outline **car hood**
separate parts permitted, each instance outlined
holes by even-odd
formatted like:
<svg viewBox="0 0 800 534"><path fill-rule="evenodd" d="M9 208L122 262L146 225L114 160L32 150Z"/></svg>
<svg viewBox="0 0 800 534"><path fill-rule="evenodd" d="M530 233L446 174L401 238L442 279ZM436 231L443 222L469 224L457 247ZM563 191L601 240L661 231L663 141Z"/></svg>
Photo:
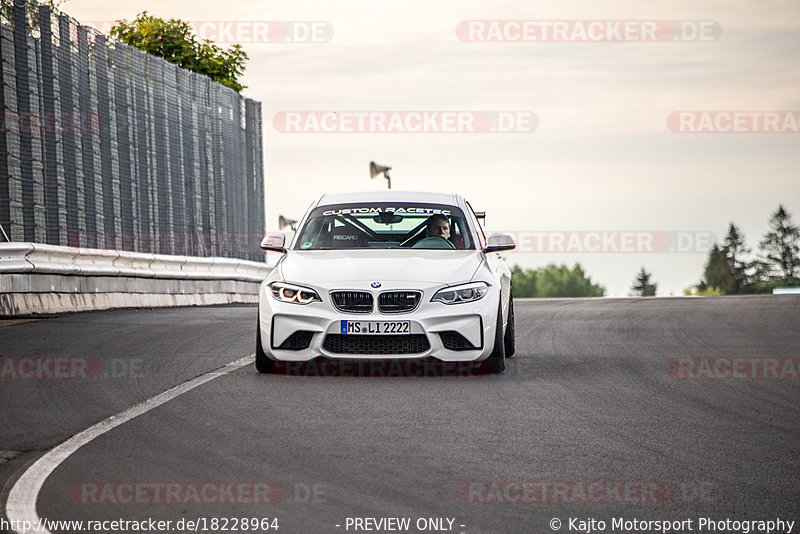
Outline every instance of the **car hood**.
<svg viewBox="0 0 800 534"><path fill-rule="evenodd" d="M483 253L478 250L463 251L441 250L413 250L383 249L379 250L360 249L354 250L304 251L288 251L278 265L282 276L285 281L299 284L332 285L379 282L410 283L429 283L449 285L471 281L473 276L483 261Z"/></svg>

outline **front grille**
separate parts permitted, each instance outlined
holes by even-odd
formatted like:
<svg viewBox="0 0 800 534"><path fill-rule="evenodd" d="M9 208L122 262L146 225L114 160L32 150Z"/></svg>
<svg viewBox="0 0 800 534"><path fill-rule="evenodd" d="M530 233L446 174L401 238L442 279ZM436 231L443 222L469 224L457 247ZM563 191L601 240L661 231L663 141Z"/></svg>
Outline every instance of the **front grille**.
<svg viewBox="0 0 800 534"><path fill-rule="evenodd" d="M476 347L460 333L455 331L445 331L439 333L439 335L445 348L449 350L457 351L470 350L474 350L479 347Z"/></svg>
<svg viewBox="0 0 800 534"><path fill-rule="evenodd" d="M383 313L398 313L409 312L413 310L418 306L421 299L421 292L417 291L390 291L379 294L378 305L379 311Z"/></svg>
<svg viewBox="0 0 800 534"><path fill-rule="evenodd" d="M308 348L314 333L310 331L304 331L300 330L295 332L288 337L281 345L275 348L282 350L303 350Z"/></svg>
<svg viewBox="0 0 800 534"><path fill-rule="evenodd" d="M365 335L327 334L324 340L323 347L326 351L337 354L370 354L381 355L404 354L414 354L426 352L431 347L425 334L391 335Z"/></svg>
<svg viewBox="0 0 800 534"><path fill-rule="evenodd" d="M352 313L371 313L373 309L373 296L370 292L356 291L335 291L331 293L332 301L336 309L343 312Z"/></svg>

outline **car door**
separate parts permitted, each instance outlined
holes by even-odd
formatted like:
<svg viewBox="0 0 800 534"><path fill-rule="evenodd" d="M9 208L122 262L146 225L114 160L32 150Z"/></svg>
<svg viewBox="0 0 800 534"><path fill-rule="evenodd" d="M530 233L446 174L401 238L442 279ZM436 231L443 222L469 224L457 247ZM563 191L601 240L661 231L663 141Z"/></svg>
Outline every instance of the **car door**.
<svg viewBox="0 0 800 534"><path fill-rule="evenodd" d="M495 279L499 282L501 289L501 298L504 320L508 317L509 302L511 294L511 272L504 259L501 252L484 254L488 267L493 274ZM471 224L475 227L478 240L478 245L482 250L486 244L486 238L481 225L470 203L465 201L467 209L466 212Z"/></svg>

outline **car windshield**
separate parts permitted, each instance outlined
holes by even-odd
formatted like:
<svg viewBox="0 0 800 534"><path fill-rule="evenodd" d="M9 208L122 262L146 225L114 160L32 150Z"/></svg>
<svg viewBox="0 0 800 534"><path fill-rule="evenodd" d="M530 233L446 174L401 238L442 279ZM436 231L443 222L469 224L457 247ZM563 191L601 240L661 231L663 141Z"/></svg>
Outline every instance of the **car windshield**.
<svg viewBox="0 0 800 534"><path fill-rule="evenodd" d="M402 248L456 250L475 249L475 243L462 210L455 206L423 203L354 203L321 206L314 209L301 229L294 246L295 250L381 249Z"/></svg>

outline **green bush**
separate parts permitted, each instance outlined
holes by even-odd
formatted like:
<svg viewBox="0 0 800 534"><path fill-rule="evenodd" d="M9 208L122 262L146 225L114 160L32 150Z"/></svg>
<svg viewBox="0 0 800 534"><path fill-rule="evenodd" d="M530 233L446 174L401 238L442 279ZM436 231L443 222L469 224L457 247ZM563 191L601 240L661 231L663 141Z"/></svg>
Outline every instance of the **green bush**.
<svg viewBox="0 0 800 534"><path fill-rule="evenodd" d="M592 283L591 279L585 274L580 264L576 263L571 270L565 265L558 266L553 264L533 270L529 269L524 270L518 266L512 267L512 279L513 293L515 297L537 297L544 298L567 297L601 297L605 295L605 290L602 286Z"/></svg>
<svg viewBox="0 0 800 534"><path fill-rule="evenodd" d="M718 296L724 294L719 287L711 286L701 288L695 287L691 287L684 289L683 296Z"/></svg>
<svg viewBox="0 0 800 534"><path fill-rule="evenodd" d="M208 76L213 80L240 93L245 87L238 81L244 70L244 65L248 57L239 44L235 44L227 50L220 47L209 40L198 41L188 23L177 19L164 20L150 15L145 11L139 14L133 22L119 21L110 31L111 36L120 41L143 51L162 58L183 68Z"/></svg>

